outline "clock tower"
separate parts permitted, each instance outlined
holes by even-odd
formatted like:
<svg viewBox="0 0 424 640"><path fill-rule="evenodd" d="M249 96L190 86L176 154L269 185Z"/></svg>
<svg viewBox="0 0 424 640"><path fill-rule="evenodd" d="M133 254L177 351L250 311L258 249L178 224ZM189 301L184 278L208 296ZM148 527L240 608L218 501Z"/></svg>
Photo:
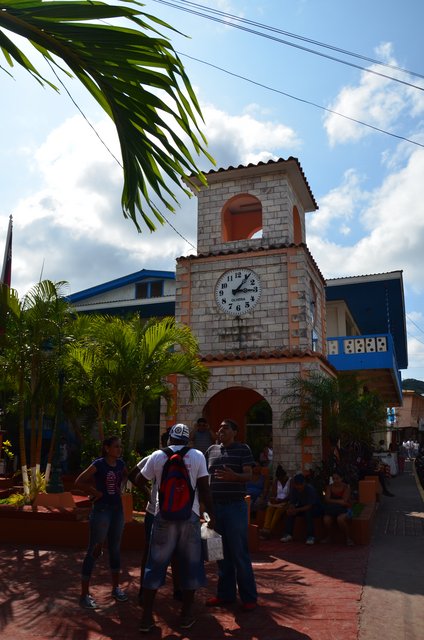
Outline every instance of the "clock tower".
<svg viewBox="0 0 424 640"><path fill-rule="evenodd" d="M237 421L240 427L239 438L248 442L255 429L252 411L256 405L264 408L276 460L291 472L304 468L321 454L321 434L315 434L300 443L295 426L283 430L280 423L284 407L280 401L290 379L308 370L329 370L325 354L325 303L324 280L305 242L305 214L318 208L298 159L291 157L265 163L214 170L207 173L208 187L197 183L198 211L197 254L177 259L176 284L176 320L189 325L199 341L200 353L211 374L208 392L190 404L186 381L178 380L178 420L190 424L203 414L215 430L226 416Z"/></svg>

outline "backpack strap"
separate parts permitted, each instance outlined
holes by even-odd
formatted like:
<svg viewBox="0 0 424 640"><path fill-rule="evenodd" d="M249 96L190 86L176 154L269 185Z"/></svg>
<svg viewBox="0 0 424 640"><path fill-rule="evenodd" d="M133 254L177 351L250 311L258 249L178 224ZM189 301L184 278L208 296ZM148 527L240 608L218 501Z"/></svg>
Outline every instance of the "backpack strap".
<svg viewBox="0 0 424 640"><path fill-rule="evenodd" d="M183 458L187 453L190 449L192 447L186 446L184 447L175 453L177 453Z"/></svg>
<svg viewBox="0 0 424 640"><path fill-rule="evenodd" d="M176 454L180 455L183 458L191 448L190 446L186 446L181 449L177 451L173 451L170 447L166 447L161 450L167 455L169 459L172 455Z"/></svg>

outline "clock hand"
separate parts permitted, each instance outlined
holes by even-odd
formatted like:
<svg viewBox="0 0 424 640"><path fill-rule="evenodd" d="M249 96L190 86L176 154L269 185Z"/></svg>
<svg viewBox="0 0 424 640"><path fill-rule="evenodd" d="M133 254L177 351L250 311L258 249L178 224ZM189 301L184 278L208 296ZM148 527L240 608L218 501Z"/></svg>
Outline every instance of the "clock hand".
<svg viewBox="0 0 424 640"><path fill-rule="evenodd" d="M238 292L239 292L241 288L246 282L251 275L251 271L250 273L248 273L244 279L237 288L232 290L232 294L234 295Z"/></svg>

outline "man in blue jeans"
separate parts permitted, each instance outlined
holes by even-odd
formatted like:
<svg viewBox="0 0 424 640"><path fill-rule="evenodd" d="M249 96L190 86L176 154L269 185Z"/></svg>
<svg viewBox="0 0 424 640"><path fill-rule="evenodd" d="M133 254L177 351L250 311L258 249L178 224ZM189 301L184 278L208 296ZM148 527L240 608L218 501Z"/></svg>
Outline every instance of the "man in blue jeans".
<svg viewBox="0 0 424 640"><path fill-rule="evenodd" d="M248 445L235 441L238 428L236 422L226 418L221 424L217 434L219 443L210 446L205 455L211 479L210 483L216 523L215 529L222 535L224 559L218 562L218 580L217 595L206 602L206 606L221 606L235 602L238 590L243 609L248 612L256 608L257 600L257 590L248 548L248 509L245 501L246 483L252 476L252 468L255 464L251 451Z"/></svg>
<svg viewBox="0 0 424 640"><path fill-rule="evenodd" d="M165 582L167 569L174 555L179 563L182 594L182 603L180 625L182 629L190 629L196 621L193 611L195 590L205 585L206 579L201 547L200 500L204 505L211 517L211 526L215 527L209 484L209 479L204 455L198 450L187 447L190 433L187 425L179 423L174 425L169 431L169 448L174 454L184 449L183 458L194 493L191 514L187 519L170 519L161 511L159 497L156 498L155 514L152 527L143 581L143 614L140 625L140 632L149 633L154 627L153 607L157 591ZM139 488L143 488L147 481L153 481L160 490L163 468L169 456L162 450L157 450L151 454L139 474L133 469L130 473L130 478Z"/></svg>
<svg viewBox="0 0 424 640"><path fill-rule="evenodd" d="M287 515L285 531L285 535L281 538L281 542L290 542L293 538L293 530L296 517L304 517L306 521L307 534L306 543L311 545L315 543L314 525L313 518L322 513L322 510L318 495L314 487L306 482L304 475L299 473L293 477L293 484L289 496L289 506L286 513Z"/></svg>

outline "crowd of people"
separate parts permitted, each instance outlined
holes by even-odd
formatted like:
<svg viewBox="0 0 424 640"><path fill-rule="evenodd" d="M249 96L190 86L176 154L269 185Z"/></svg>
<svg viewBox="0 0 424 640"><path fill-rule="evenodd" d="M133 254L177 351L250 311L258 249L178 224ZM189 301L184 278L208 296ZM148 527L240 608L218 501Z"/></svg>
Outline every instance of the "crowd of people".
<svg viewBox="0 0 424 640"><path fill-rule="evenodd" d="M420 450L420 446L418 442L419 441L410 440L406 440L408 441L403 441L401 446L405 456L410 460L415 459L418 455Z"/></svg>
<svg viewBox="0 0 424 640"><path fill-rule="evenodd" d="M124 520L121 493L127 480L148 493L145 523L145 544L141 567L139 601L143 609L140 627L141 633L149 633L154 627L154 604L157 591L164 583L168 566L172 566L174 599L181 601L180 628L189 630L196 621L193 605L196 590L205 585L206 581L201 535L201 514L208 513L208 526L222 537L222 559L218 561L218 579L216 595L205 603L210 607L219 607L236 601L238 594L243 611L253 611L257 604L257 589L248 547L248 508L245 499L247 482L251 480L255 463L249 445L236 441L238 426L232 419L224 419L215 434L204 419L200 417L192 433L185 424L176 424L164 434L161 448L141 460L129 472L122 459L122 445L119 437L113 436L103 441L102 454L79 475L76 481L76 487L89 495L92 505L89 522L89 545L82 565L80 605L84 608L94 610L99 607L89 588L90 580L96 561L102 553L104 544L108 545L111 580L111 597L118 602L125 602L129 595L119 586L120 566L120 549Z"/></svg>
<svg viewBox="0 0 424 640"><path fill-rule="evenodd" d="M222 540L222 557L217 561L218 578L216 595L205 602L207 607L220 607L236 602L238 595L243 611L253 611L257 605L257 589L248 546L248 517L262 514L261 538L266 539L278 533L283 544L293 540L295 521L301 517L306 523L306 544L314 544L316 540L314 518L322 515L326 535L320 542L330 542L332 530L336 526L341 530L348 545L353 545L350 533L352 510L351 482L343 470L343 455L336 443L333 450L329 480L320 492L303 473L296 473L291 477L279 463L273 476L273 454L271 445L267 444L256 463L248 445L237 440L238 426L232 419L224 419L215 433L205 418L200 417L192 431L184 424L175 424L163 434L160 449L141 459L133 469L128 470L122 459L122 445L119 436L112 436L104 440L101 454L77 478L76 487L89 495L92 505L89 522L89 542L81 570L80 606L87 609L98 609L97 603L90 591L90 580L96 562L107 542L111 581L111 597L118 602L128 601L128 595L120 586L120 550L124 521L121 493L128 480L146 493L145 541L141 567L139 602L143 609L139 631L149 633L154 627L154 605L157 591L165 582L168 565L172 568L173 598L181 603L180 628L189 630L196 621L194 610L195 591L206 584L206 578L201 533L201 519L206 519L208 527L220 535ZM356 457L355 472L358 479L371 473L379 476L384 495L392 496L376 463L368 449Z"/></svg>

